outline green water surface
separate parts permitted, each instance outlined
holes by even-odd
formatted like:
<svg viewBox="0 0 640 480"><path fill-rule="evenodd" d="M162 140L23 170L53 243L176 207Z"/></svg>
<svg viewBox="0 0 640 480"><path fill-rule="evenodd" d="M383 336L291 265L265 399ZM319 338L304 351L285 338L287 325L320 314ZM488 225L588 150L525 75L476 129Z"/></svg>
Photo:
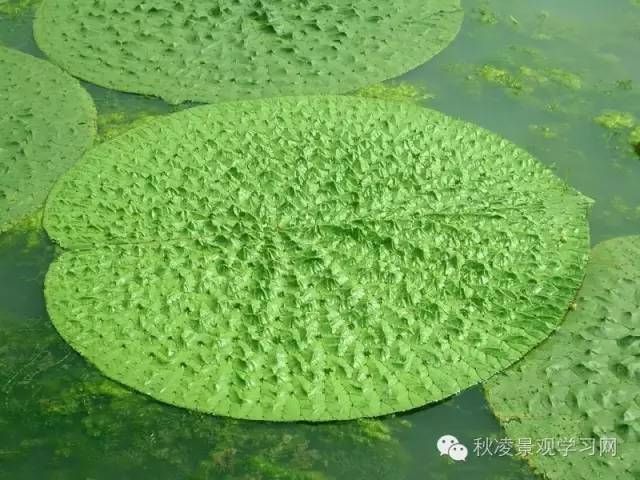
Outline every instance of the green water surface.
<svg viewBox="0 0 640 480"><path fill-rule="evenodd" d="M161 404L103 377L60 339L47 318L42 290L43 278L56 250L43 232L29 228L0 236L0 480L45 479L216 479L351 480L530 479L539 478L514 456L476 455L473 450L465 463L439 456L434 444L441 435L452 434L472 450L474 438L502 438L504 434L486 405L481 388L475 387L437 405L384 419L323 424L277 424L237 421L200 414ZM466 20L458 39L434 60L394 81L413 85L428 94L425 105L489 128L527 149L573 186L595 200L590 219L593 243L621 235L640 233L640 158L630 139L631 129L604 121L623 113L634 115L640 129L640 3L636 0L464 0ZM160 100L121 93L86 84L98 107L101 138L113 136L135 121L189 106L171 107ZM0 0L0 43L36 55L41 55L31 37L32 0Z"/></svg>

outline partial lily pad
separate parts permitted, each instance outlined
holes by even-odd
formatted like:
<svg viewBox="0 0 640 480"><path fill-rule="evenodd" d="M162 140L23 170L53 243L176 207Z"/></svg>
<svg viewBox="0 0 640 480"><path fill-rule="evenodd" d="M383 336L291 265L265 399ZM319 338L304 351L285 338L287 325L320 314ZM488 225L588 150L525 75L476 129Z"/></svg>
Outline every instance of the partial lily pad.
<svg viewBox="0 0 640 480"><path fill-rule="evenodd" d="M588 250L587 199L571 189L523 151L491 133L410 103L327 96L252 101L200 107L149 122L93 149L56 187L47 204L44 222L50 236L66 250L52 265L46 280L47 306L54 324L66 340L107 375L165 402L198 410L247 419L319 421L374 416L411 409L450 396L507 368L555 329L579 287Z"/></svg>
<svg viewBox="0 0 640 480"><path fill-rule="evenodd" d="M77 161L93 141L96 129L96 112L91 98L77 81L52 64L17 51L0 47L0 159L0 232L4 232L24 218L33 214L41 208L54 182L72 165Z"/></svg>
<svg viewBox="0 0 640 480"><path fill-rule="evenodd" d="M640 236L614 239L596 246L586 272L585 282L578 296L576 310L572 311L556 333L518 363L489 382L485 387L490 405L512 438L555 439L556 449L545 455L533 453L526 458L534 468L550 480L580 480L601 479L634 480L640 477L640 418L638 378L640 367Z"/></svg>
<svg viewBox="0 0 640 480"><path fill-rule="evenodd" d="M161 0L144 3L137 0L86 1L82 0L45 0L38 12L33 31L39 46L50 58L74 75L102 86L125 91L159 96L174 104L187 100L211 102L227 99L241 99L269 96L321 93L344 93L397 76L423 63L446 47L458 33L463 17L460 0L405 0L399 3L374 0L344 0L297 2L274 0L247 0L204 2Z"/></svg>

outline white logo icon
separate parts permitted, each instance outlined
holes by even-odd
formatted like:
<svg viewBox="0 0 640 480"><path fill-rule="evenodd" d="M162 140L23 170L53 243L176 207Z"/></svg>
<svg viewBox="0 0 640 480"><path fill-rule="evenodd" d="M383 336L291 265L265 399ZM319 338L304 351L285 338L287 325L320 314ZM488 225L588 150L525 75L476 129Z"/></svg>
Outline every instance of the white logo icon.
<svg viewBox="0 0 640 480"><path fill-rule="evenodd" d="M451 435L447 435L440 437L437 443L437 447L439 451L441 456L444 455L448 455L449 449L454 445L459 443L458 439Z"/></svg>
<svg viewBox="0 0 640 480"><path fill-rule="evenodd" d="M467 447L463 445L459 442L457 438L451 435L444 435L438 439L437 444L438 451L439 451L441 456L443 455L447 455L455 461L465 461L468 455L468 451Z"/></svg>
<svg viewBox="0 0 640 480"><path fill-rule="evenodd" d="M456 461L465 461L468 455L468 451L467 447L459 443L452 446L451 447L448 452L449 457Z"/></svg>

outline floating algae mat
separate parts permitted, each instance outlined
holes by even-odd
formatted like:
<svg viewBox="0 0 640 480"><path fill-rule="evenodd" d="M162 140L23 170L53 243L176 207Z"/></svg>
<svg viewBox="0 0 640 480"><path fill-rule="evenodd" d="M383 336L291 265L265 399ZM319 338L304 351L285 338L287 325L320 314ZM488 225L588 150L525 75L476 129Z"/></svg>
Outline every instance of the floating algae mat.
<svg viewBox="0 0 640 480"><path fill-rule="evenodd" d="M65 250L48 272L46 283L47 308L57 329L69 343L108 376L165 402L193 409L247 419L318 421L380 415L409 409L448 397L506 368L548 336L563 317L580 284L588 250L587 199L571 189L523 151L487 131L412 104L330 96L251 101L200 107L147 123L91 150L57 185L46 206L44 223L50 236Z"/></svg>
<svg viewBox="0 0 640 480"><path fill-rule="evenodd" d="M34 27L34 34L41 49L55 62L75 75L99 85L125 91L159 96L174 104L189 100L208 102L251 97L321 93L343 93L397 76L420 65L446 47L458 33L463 17L460 0L405 0L401 2L383 2L376 0L344 0L293 2L278 0L248 0L201 2L181 0L160 0L144 3L137 0L94 1L74 0L45 0L39 10Z"/></svg>
<svg viewBox="0 0 640 480"><path fill-rule="evenodd" d="M46 197L53 184L82 154L91 143L95 134L95 110L92 100L77 81L50 63L0 46L0 138L0 234L22 219L34 213L43 206Z"/></svg>
<svg viewBox="0 0 640 480"><path fill-rule="evenodd" d="M617 480L632 480L640 478L640 443L640 409L638 405L638 380L640 348L640 236L610 240L595 247L579 297L577 309L570 313L558 332L518 363L488 383L486 389L490 404L511 438L535 438L574 439L575 446L569 444L548 455L529 455L528 462L547 479L577 480L613 478ZM575 439L596 439L595 445L577 443Z"/></svg>

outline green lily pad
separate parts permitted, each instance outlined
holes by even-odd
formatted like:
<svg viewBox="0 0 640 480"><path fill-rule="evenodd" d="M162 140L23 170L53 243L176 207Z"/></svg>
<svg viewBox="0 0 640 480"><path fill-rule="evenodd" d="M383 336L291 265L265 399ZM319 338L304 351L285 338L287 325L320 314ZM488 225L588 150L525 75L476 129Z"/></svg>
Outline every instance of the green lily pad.
<svg viewBox="0 0 640 480"><path fill-rule="evenodd" d="M109 376L167 403L234 417L273 420L329 420L371 416L406 410L445 398L504 369L545 338L562 319L579 286L588 250L587 199L569 188L525 152L489 132L410 103L325 96L242 102L195 108L147 123L93 149L56 187L48 202L44 221L49 234L66 250L53 264L46 279L47 306L55 326L69 343Z"/></svg>
<svg viewBox="0 0 640 480"><path fill-rule="evenodd" d="M137 0L86 1L82 0L45 0L39 9L34 27L34 34L39 46L51 59L74 75L102 86L130 92L159 96L174 104L187 100L209 102L270 96L324 93L344 93L397 76L422 64L445 48L458 33L463 17L460 0L405 0L401 2L336 0L326 1L289 2L278 0L247 0L204 2L161 0L144 3Z"/></svg>
<svg viewBox="0 0 640 480"><path fill-rule="evenodd" d="M619 238L602 243L594 248L591 260L587 267L585 282L579 294L575 311L570 312L558 331L526 357L509 369L488 382L485 388L490 405L503 424L510 438L554 439L556 446L554 451L545 455L533 451L527 458L528 462L547 479L577 480L598 479L635 480L640 477L640 416L638 379L640 372L640 236Z"/></svg>
<svg viewBox="0 0 640 480"><path fill-rule="evenodd" d="M0 158L0 233L8 230L22 219L33 214L41 208L54 182L76 161L93 141L96 129L96 112L91 98L77 81L50 63L0 46Z"/></svg>

